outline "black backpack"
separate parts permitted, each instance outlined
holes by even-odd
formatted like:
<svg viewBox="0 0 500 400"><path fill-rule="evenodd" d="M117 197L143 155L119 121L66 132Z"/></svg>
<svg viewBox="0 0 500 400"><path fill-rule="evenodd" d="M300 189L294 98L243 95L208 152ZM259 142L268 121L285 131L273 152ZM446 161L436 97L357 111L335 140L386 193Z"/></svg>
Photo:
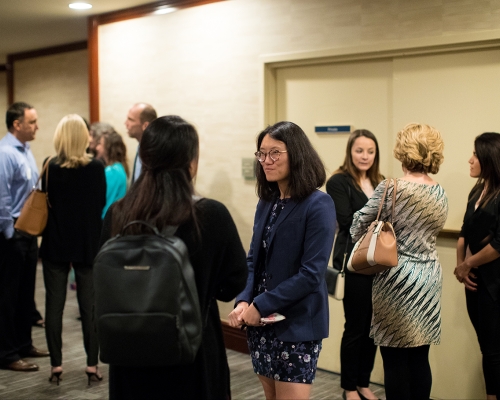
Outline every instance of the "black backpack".
<svg viewBox="0 0 500 400"><path fill-rule="evenodd" d="M95 306L101 362L123 366L167 366L193 363L202 338L202 319L193 268L190 263L187 248L181 239L170 234L163 237L155 226L143 221L132 221L123 228L120 234L108 240L101 248L94 261ZM124 235L125 230L132 224L145 224L151 229L155 234Z"/></svg>

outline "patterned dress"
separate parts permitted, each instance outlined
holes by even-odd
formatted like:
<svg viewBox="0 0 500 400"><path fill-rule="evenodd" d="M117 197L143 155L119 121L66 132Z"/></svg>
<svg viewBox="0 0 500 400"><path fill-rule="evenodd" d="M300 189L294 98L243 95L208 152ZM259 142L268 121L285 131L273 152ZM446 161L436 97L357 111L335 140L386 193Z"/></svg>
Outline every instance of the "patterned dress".
<svg viewBox="0 0 500 400"><path fill-rule="evenodd" d="M264 326L247 328L247 341L251 355L253 368L255 373L275 380L296 383L305 383L310 384L314 381L318 359L321 349L321 340L302 342L284 342L278 339L274 331L273 324ZM270 214L268 222L263 235L262 247L267 255L269 245L269 239L275 223L289 199L278 199L275 203ZM267 276L264 264L260 263L256 272L258 279L254 287L254 297L266 291L266 282Z"/></svg>
<svg viewBox="0 0 500 400"><path fill-rule="evenodd" d="M397 239L398 259L398 266L375 275L372 292L373 312L370 335L378 346L407 348L439 343L441 331L441 312L442 272L436 249L436 237L444 225L448 211L448 202L444 190L439 184L433 185L421 184L398 179L395 212L393 223ZM373 195L365 206L355 214L351 230L352 240L357 240L376 217L381 198L387 181L383 181L376 189ZM390 183L381 219L386 220L391 211L393 187Z"/></svg>

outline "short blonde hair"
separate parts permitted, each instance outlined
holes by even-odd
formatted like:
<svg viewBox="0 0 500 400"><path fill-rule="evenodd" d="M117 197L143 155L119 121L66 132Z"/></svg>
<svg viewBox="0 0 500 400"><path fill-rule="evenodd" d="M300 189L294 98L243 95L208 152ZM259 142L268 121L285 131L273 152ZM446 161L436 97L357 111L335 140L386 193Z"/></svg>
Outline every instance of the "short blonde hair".
<svg viewBox="0 0 500 400"><path fill-rule="evenodd" d="M400 161L405 169L412 172L430 173L434 174L438 173L440 165L443 163L444 157L443 155L444 143L438 130L426 124L411 123L405 126L402 130L397 133L394 154L395 158Z"/></svg>
<svg viewBox="0 0 500 400"><path fill-rule="evenodd" d="M63 167L68 168L75 168L86 165L90 162L90 157L86 154L86 150L89 144L89 132L83 118L76 114L69 114L61 119L56 128L53 140L59 164Z"/></svg>

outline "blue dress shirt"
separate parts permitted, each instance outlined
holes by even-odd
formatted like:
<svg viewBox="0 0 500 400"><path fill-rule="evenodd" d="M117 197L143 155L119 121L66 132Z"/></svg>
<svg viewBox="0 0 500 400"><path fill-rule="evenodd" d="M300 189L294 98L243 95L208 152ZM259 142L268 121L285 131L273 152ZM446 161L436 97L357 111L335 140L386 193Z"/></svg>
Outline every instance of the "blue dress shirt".
<svg viewBox="0 0 500 400"><path fill-rule="evenodd" d="M8 239L12 237L14 233L14 223L13 219L18 217L27 197L36 184L39 175L35 160L28 143L23 144L12 134L9 131L6 136L0 140L0 232Z"/></svg>

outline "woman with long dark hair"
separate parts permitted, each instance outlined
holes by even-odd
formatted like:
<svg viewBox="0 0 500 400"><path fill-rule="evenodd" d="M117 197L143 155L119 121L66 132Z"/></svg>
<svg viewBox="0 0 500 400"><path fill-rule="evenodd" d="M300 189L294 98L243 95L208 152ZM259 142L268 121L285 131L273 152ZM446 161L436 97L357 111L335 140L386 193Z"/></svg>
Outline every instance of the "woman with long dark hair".
<svg viewBox="0 0 500 400"><path fill-rule="evenodd" d="M235 327L246 325L248 342L254 370L258 375L267 399L309 399L323 339L328 336L328 294L324 277L331 252L335 228L335 209L332 199L326 194L318 190L324 183L326 175L322 161L302 129L292 122L280 122L261 131L257 138L256 167L258 203L254 221L253 236L247 259L249 275L245 290L236 297L236 306L229 316L230 325ZM261 322L261 317L267 317L276 312L287 318L274 323Z"/></svg>
<svg viewBox="0 0 500 400"><path fill-rule="evenodd" d="M176 236L182 239L186 245L194 272L204 325L201 344L194 363L186 365L135 368L110 364L109 399L135 399L139 398L156 399L230 399L229 373L218 308L216 300L231 301L244 287L247 276L244 251L235 225L226 207L218 201L205 198L196 201L193 180L197 172L199 145L197 132L193 126L178 116L163 116L151 122L143 134L140 145L140 157L142 161L142 173L123 199L113 204L105 217L101 242L120 232L127 223L136 220L144 220L154 225L161 231L170 226L177 226ZM127 232L136 233L150 233L149 229L141 225L132 225Z"/></svg>
<svg viewBox="0 0 500 400"><path fill-rule="evenodd" d="M488 132L480 135L475 139L473 156L469 159L470 169L470 176L478 180L469 195L464 221L457 245L457 266L454 272L459 282L464 283L468 314L476 332L483 358L483 372L486 386L487 400L497 400L500 395L500 212L500 133Z"/></svg>
<svg viewBox="0 0 500 400"><path fill-rule="evenodd" d="M365 129L360 129L352 132L348 140L344 162L329 179L326 185L326 191L332 198L335 204L337 218L338 230L333 253L333 265L336 269L345 271L345 292L343 302L345 322L340 352L341 364L341 386L344 390L346 399L351 400L360 400L361 396L368 399L377 398L369 388L370 377L373 367L377 348L369 335L372 313L372 290L373 276L352 273L347 270L347 261L354 246L349 231L352 224L354 213L363 207L373 194L374 190L383 179L379 169L379 149L377 139L373 133Z"/></svg>

